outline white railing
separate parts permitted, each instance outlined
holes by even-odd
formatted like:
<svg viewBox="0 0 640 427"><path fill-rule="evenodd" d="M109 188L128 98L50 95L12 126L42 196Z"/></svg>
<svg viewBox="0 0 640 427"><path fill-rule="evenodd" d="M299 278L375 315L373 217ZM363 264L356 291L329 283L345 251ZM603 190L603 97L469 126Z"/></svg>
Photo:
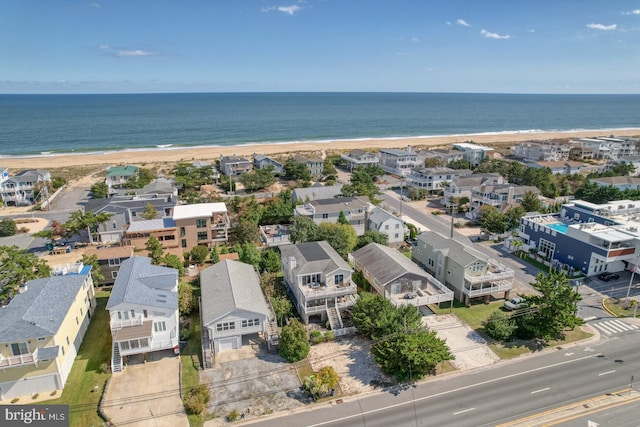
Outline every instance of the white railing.
<svg viewBox="0 0 640 427"><path fill-rule="evenodd" d="M26 354L15 356L5 357L0 355L0 368L19 366L27 365L36 363L37 358L35 353L31 354Z"/></svg>
<svg viewBox="0 0 640 427"><path fill-rule="evenodd" d="M348 327L340 329L339 329L332 331L335 335L337 337L342 336L355 334L356 332L356 328L354 327Z"/></svg>
<svg viewBox="0 0 640 427"><path fill-rule="evenodd" d="M141 316L137 316L137 317L125 320L111 320L110 323L111 330L115 330L124 328L129 327L142 325L143 323L143 317Z"/></svg>
<svg viewBox="0 0 640 427"><path fill-rule="evenodd" d="M60 265L52 266L50 274L52 276L61 276L66 275L70 273L79 274L84 266L82 262L77 263Z"/></svg>
<svg viewBox="0 0 640 427"><path fill-rule="evenodd" d="M478 276L473 276L465 273L465 281L474 284L486 282L492 282L496 281L514 279L514 274L513 270L507 269L506 271L486 274Z"/></svg>
<svg viewBox="0 0 640 427"><path fill-rule="evenodd" d="M470 297L474 297L496 293L511 290L513 286L511 282L504 282L497 284L492 284L486 287L482 287L479 289L472 289L466 288L468 287L463 288L463 293Z"/></svg>
<svg viewBox="0 0 640 427"><path fill-rule="evenodd" d="M306 299L313 299L325 297L340 296L357 293L357 286L353 285L342 285L344 286L336 285L327 286L325 285L318 285L317 288L312 288L307 285L299 285L302 293Z"/></svg>

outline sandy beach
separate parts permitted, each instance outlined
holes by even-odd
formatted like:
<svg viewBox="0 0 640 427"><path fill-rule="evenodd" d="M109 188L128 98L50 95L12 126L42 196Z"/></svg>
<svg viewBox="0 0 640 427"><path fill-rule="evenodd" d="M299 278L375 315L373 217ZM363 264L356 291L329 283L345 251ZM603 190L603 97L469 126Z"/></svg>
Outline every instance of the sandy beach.
<svg viewBox="0 0 640 427"><path fill-rule="evenodd" d="M640 136L640 128L632 129L604 129L593 131L522 133L480 134L452 135L442 136L375 139L342 140L328 142L306 141L278 144L264 144L181 148L177 149L156 149L95 154L61 155L29 157L12 157L2 160L3 164L13 169L42 169L66 167L81 165L95 165L140 164L200 160L216 160L222 155L233 155L249 157L255 152L267 155L281 155L292 152L346 151L354 149L375 150L387 148L403 148L409 145L413 147L431 147L444 146L455 143L469 141L483 145L517 143L530 140L548 140L603 136Z"/></svg>

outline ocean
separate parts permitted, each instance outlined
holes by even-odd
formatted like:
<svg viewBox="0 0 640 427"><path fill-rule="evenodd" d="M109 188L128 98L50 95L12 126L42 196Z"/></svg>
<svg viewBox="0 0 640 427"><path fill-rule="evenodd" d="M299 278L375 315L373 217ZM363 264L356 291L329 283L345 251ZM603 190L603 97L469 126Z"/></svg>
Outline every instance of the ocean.
<svg viewBox="0 0 640 427"><path fill-rule="evenodd" d="M107 152L124 150L161 149L201 146L220 146L308 141L326 142L345 139L382 138L526 132L640 128L640 95L547 95L513 94L412 93L178 93L172 94L16 95L0 95L0 158L30 155L42 156L69 153Z"/></svg>

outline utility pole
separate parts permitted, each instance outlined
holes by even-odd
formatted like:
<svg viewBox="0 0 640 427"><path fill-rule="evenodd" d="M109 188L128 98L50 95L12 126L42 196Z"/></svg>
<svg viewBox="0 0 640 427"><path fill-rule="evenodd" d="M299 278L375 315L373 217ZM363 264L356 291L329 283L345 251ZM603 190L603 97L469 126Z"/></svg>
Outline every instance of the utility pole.
<svg viewBox="0 0 640 427"><path fill-rule="evenodd" d="M453 238L454 236L454 227L455 223L454 222L455 218L455 214L457 214L457 206L454 204L452 204L450 208L451 219L450 232L450 237Z"/></svg>

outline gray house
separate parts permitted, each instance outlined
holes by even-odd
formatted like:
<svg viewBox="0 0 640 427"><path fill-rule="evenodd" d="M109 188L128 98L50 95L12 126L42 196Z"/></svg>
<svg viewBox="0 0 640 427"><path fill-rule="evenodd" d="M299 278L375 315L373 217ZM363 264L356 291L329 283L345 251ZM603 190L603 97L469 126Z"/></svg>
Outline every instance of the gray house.
<svg viewBox="0 0 640 427"><path fill-rule="evenodd" d="M309 323L312 318L324 322L328 320L332 329L338 335L347 333L342 317L342 312L354 305L357 299L357 287L352 281L352 269L326 241L292 244L280 246L281 258L285 282L294 298L296 307L305 324Z"/></svg>
<svg viewBox="0 0 640 427"><path fill-rule="evenodd" d="M342 185L324 186L317 183L312 186L304 188L295 188L292 192L292 204L298 204L316 200L334 198L341 194Z"/></svg>
<svg viewBox="0 0 640 427"><path fill-rule="evenodd" d="M296 206L294 213L296 215L310 217L317 225L326 222L337 223L341 211L350 224L355 230L357 235L364 235L366 224L366 214L371 205L368 198L364 196L357 196L355 197L344 197L327 199L315 200L308 202L303 205Z"/></svg>
<svg viewBox="0 0 640 427"><path fill-rule="evenodd" d="M279 162L275 160L270 157L261 154L253 153L253 159L254 167L257 169L264 169L270 166L273 168L273 173L280 174L283 170L283 165Z"/></svg>
<svg viewBox="0 0 640 427"><path fill-rule="evenodd" d="M454 292L456 298L466 304L473 298L483 297L487 301L491 295L498 295L508 300L514 276L513 270L487 257L482 253L455 240L430 231L420 233L414 245L412 255L412 260L422 267L430 274Z"/></svg>
<svg viewBox="0 0 640 427"><path fill-rule="evenodd" d="M395 305L409 304L419 307L431 304L438 304L442 302L453 301L453 292L402 254L398 250L374 243L370 243L349 255L349 259L356 270L360 271L376 292L388 299Z"/></svg>
<svg viewBox="0 0 640 427"><path fill-rule="evenodd" d="M366 231L376 231L387 235L388 238L387 243L391 246L398 246L404 242L404 238L407 231L404 221L400 218L383 209L378 207L374 207L368 213Z"/></svg>
<svg viewBox="0 0 640 427"><path fill-rule="evenodd" d="M40 200L44 200L48 195L48 190L47 183L51 183L51 177L49 171L37 170L24 170L11 177L7 177L7 169L2 172L4 178L0 183L0 195L6 206L21 206L30 205Z"/></svg>
<svg viewBox="0 0 640 427"><path fill-rule="evenodd" d="M231 260L224 260L201 271L201 320L203 328L203 349L205 353L205 361L210 359L211 352L219 352L241 348L244 341L261 335L265 340L269 340L268 331L270 322L274 320L261 290L259 277L251 265Z"/></svg>

